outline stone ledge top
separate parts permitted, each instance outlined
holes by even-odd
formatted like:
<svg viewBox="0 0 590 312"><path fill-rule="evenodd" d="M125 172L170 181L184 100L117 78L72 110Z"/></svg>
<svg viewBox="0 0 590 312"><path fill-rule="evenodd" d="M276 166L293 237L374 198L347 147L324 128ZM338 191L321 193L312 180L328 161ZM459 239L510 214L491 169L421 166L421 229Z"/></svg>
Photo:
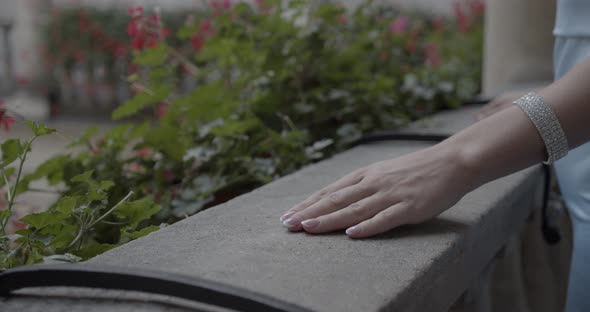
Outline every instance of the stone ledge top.
<svg viewBox="0 0 590 312"><path fill-rule="evenodd" d="M541 184L539 167L531 168L487 184L465 196L458 204L434 220L421 225L405 226L371 239L352 240L341 232L316 236L300 233L290 233L280 225L278 219L281 213L316 190L355 169L373 162L399 156L429 145L423 142L382 142L358 147L308 167L219 206L203 212L92 259L92 263L146 268L182 273L233 285L268 295L318 311L446 311L524 221L537 200ZM167 297L156 303L147 303L151 296L100 290L86 291L76 289L58 290L53 291L72 298L57 296L47 297L47 291L29 290L26 296L0 300L0 310L47 311L83 310L88 311L187 311L182 307L171 306ZM473 108L442 113L411 128L451 134L469 125L472 120Z"/></svg>

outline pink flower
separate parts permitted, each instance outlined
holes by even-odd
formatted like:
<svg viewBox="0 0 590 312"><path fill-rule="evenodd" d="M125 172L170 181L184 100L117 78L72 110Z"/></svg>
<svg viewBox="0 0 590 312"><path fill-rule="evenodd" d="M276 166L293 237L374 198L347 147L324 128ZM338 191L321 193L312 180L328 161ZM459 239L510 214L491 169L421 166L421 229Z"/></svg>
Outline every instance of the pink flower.
<svg viewBox="0 0 590 312"><path fill-rule="evenodd" d="M141 6L135 6L137 7L132 7L128 8L128 12L130 16L134 18L135 17L142 16L143 14L143 7Z"/></svg>
<svg viewBox="0 0 590 312"><path fill-rule="evenodd" d="M265 0L255 0L255 3L257 7L259 13L268 14L270 14L271 13L273 8L271 5L267 4Z"/></svg>
<svg viewBox="0 0 590 312"><path fill-rule="evenodd" d="M174 175L171 170L165 170L163 173L164 179L168 180L169 181L174 180Z"/></svg>
<svg viewBox="0 0 590 312"><path fill-rule="evenodd" d="M215 9L220 9L221 7L221 3L218 2L220 1L215 0L211 0L210 2L209 0L209 5L212 9L217 10Z"/></svg>
<svg viewBox="0 0 590 312"><path fill-rule="evenodd" d="M438 45L437 45L434 43L428 43L424 44L424 49L426 53L427 54L429 55L438 52Z"/></svg>
<svg viewBox="0 0 590 312"><path fill-rule="evenodd" d="M409 24L409 18L406 16L399 16L391 23L390 27L390 31L394 34L402 34L406 32Z"/></svg>

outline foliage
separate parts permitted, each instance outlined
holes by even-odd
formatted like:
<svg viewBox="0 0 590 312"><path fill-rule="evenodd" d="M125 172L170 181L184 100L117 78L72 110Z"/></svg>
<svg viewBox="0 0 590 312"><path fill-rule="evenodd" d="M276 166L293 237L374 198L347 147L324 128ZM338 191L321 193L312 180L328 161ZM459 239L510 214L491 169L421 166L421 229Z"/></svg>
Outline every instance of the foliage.
<svg viewBox="0 0 590 312"><path fill-rule="evenodd" d="M138 118L145 111L153 111L158 118L154 121L123 123L102 136L96 129L88 129L72 146L83 151L52 158L16 184L14 190L25 189L31 181L44 178L53 184L62 183L65 189L60 199L46 213L24 218L28 226L15 241L28 257L9 264L14 265L40 261L42 255L70 253L85 258L152 230L147 224L169 223L236 196L347 148L362 135L382 128L393 128L441 109L456 107L478 91L481 59L481 11L475 0L456 5L457 21L402 13L366 2L351 12L340 5L300 1L257 0L254 6L213 1L208 15L198 22L194 14L175 32L176 44L171 44L165 22L157 15L145 16L142 9L132 9L129 27L134 61L142 70L126 77L138 94L113 112L113 119ZM192 77L194 85L187 93L178 89L178 73L183 71ZM133 192L139 201L127 202L129 192ZM15 143L5 142L7 150L17 149Z"/></svg>
<svg viewBox="0 0 590 312"><path fill-rule="evenodd" d="M59 157L42 165L35 174L23 177L23 167L34 141L40 137L53 134L55 130L34 122L24 120L34 134L31 140L12 139L6 140L1 144L2 158L0 164L1 185L6 189L6 209L0 211L0 268L7 268L40 262L59 261L72 262L83 260L160 228L141 223L159 211L159 207L149 198L131 201L132 190L116 204L112 199L114 184L111 180L93 180L93 171L87 171L69 178L65 177L66 172L64 163L65 157ZM12 234L7 233L7 225L14 211L15 198L28 190L28 182L39 174L53 172L48 177L51 182L68 180L71 185L68 192L46 211L25 216L19 220L25 226ZM62 176L55 177L60 171Z"/></svg>

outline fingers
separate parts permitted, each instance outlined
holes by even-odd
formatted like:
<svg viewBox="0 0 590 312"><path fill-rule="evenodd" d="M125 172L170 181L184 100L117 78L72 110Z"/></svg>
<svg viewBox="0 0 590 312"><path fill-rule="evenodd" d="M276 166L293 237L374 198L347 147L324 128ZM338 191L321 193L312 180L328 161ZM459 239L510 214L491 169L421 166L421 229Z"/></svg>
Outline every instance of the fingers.
<svg viewBox="0 0 590 312"><path fill-rule="evenodd" d="M327 186L321 190L315 193L302 202L289 209L286 213L281 216L280 221L282 222L289 218L294 214L316 203L329 194L358 183L363 179L363 177L359 169L345 176L333 183Z"/></svg>
<svg viewBox="0 0 590 312"><path fill-rule="evenodd" d="M364 221L373 217L389 205L385 198L379 193L378 193L355 202L342 209L324 215L320 215L314 218L304 220L302 223L303 228L306 232L316 234L329 232L346 228Z"/></svg>
<svg viewBox="0 0 590 312"><path fill-rule="evenodd" d="M329 194L310 206L293 214L287 219L283 220L283 225L293 231L297 231L301 230L301 222L305 220L311 219L337 211L374 194L372 190L363 183L359 183L344 188L338 191Z"/></svg>
<svg viewBox="0 0 590 312"><path fill-rule="evenodd" d="M352 238L365 238L386 232L401 225L410 223L410 215L409 206L404 203L398 203L378 213L373 217L347 229L346 234Z"/></svg>

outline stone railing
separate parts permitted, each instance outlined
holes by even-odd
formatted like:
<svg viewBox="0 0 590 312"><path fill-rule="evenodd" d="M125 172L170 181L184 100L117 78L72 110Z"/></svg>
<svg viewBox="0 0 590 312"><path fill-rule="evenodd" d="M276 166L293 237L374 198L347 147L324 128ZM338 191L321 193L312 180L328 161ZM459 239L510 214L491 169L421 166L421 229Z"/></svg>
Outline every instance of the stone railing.
<svg viewBox="0 0 590 312"><path fill-rule="evenodd" d="M375 238L359 240L350 239L341 232L316 236L286 231L277 220L280 214L318 189L354 169L377 161L402 155L428 146L423 142L385 142L356 147L332 158L310 166L258 189L92 259L91 263L98 264L145 268L178 273L232 285L318 311L447 311L480 277L509 239L522 228L532 209L540 205L543 186L540 167L534 167L487 184L465 196L460 202L437 218L424 224L402 227ZM154 296L101 290L86 291L72 288L52 290L28 290L21 296L0 300L0 311L186 311L191 304L184 302L182 308L171 304L175 299ZM472 123L474 109L462 109L455 111L442 113L429 120L414 124L413 130L451 134Z"/></svg>

